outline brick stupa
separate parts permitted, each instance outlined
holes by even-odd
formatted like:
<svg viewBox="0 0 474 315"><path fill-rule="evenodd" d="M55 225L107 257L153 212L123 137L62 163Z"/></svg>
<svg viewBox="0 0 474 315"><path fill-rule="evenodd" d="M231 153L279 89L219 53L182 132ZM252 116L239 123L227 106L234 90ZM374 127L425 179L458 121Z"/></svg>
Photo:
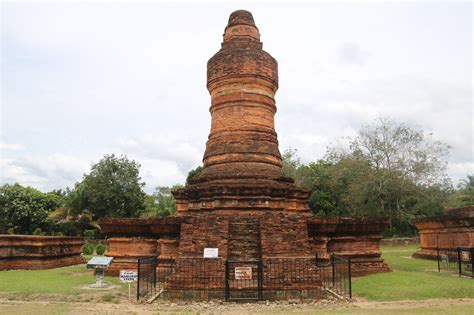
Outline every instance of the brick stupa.
<svg viewBox="0 0 474 315"><path fill-rule="evenodd" d="M273 258L315 258L328 259L332 253L352 258L353 264L353 275L359 275L390 270L381 258L379 243L386 221L314 217L309 210L309 191L296 187L292 179L284 177L282 173L282 161L278 146L277 135L274 128L274 117L277 110L274 97L278 87L278 68L276 60L262 49L259 31L250 12L240 10L232 13L225 29L222 47L208 62L207 87L212 99L210 110L212 118L211 128L203 159L203 171L186 187L172 192L177 202L177 216L165 218L133 219L100 219L100 224L103 232L109 236L109 255L115 257L111 272L117 274L119 269L136 267L136 257L143 256L171 257L177 259L202 258L204 248L218 248L219 259L252 259L264 261Z"/></svg>

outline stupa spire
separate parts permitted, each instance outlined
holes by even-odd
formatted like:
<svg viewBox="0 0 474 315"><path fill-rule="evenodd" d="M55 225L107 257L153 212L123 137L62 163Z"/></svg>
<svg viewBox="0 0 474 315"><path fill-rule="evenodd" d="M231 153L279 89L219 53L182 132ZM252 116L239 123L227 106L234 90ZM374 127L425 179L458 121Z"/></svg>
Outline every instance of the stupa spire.
<svg viewBox="0 0 474 315"><path fill-rule="evenodd" d="M212 99L210 110L212 118L211 129L203 160L204 168L201 179L206 180L225 178L257 178L274 179L282 176L282 163L278 145L277 135L274 129L274 117L276 110L274 97L278 87L278 72L276 60L269 54L263 50L258 29L250 12L241 9L232 13L226 26L221 50L208 61L207 86Z"/></svg>

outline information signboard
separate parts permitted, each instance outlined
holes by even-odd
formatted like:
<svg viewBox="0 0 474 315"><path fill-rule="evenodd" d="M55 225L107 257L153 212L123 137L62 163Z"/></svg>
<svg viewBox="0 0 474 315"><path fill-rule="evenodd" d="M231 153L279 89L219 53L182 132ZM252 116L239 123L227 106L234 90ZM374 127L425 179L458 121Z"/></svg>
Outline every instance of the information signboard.
<svg viewBox="0 0 474 315"><path fill-rule="evenodd" d="M235 279L238 280L251 280L252 278L252 267L235 267Z"/></svg>
<svg viewBox="0 0 474 315"><path fill-rule="evenodd" d="M137 271L131 270L120 270L120 274L119 277L121 282L125 283L136 282L138 278L138 274Z"/></svg>
<svg viewBox="0 0 474 315"><path fill-rule="evenodd" d="M218 258L218 248L205 248L204 251L203 257L206 258Z"/></svg>

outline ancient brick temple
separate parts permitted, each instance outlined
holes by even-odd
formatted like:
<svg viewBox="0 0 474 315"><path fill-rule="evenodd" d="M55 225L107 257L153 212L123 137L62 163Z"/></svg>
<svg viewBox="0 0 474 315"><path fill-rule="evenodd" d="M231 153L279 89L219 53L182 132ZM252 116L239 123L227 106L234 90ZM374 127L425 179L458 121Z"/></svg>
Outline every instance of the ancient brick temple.
<svg viewBox="0 0 474 315"><path fill-rule="evenodd" d="M292 179L284 177L282 173L282 161L278 146L278 141L274 126L274 117L277 110L274 97L278 87L278 68L276 60L262 49L259 31L251 14L246 11L235 11L230 17L224 33L222 47L208 62L207 87L212 99L210 109L212 119L211 128L203 159L203 172L187 186L172 192L177 201L177 216L168 218L132 219L101 219L100 224L103 232L109 236L110 255L115 257L111 272L116 273L122 268L136 266L136 257L143 256L173 257L177 259L202 258L205 248L217 248L219 259L252 259L264 261L276 258L315 258L328 259L333 253L353 258L353 274L359 275L390 270L380 257L379 242L386 222L374 220L358 220L346 218L325 218L312 216L308 208L309 191L296 187Z"/></svg>
<svg viewBox="0 0 474 315"><path fill-rule="evenodd" d="M419 229L420 241L420 245L421 249L414 254L414 257L433 259L437 259L437 248L444 249L455 249L458 247L474 248L474 206L467 206L469 207L458 208L447 210L444 214L437 216L417 219L412 222Z"/></svg>

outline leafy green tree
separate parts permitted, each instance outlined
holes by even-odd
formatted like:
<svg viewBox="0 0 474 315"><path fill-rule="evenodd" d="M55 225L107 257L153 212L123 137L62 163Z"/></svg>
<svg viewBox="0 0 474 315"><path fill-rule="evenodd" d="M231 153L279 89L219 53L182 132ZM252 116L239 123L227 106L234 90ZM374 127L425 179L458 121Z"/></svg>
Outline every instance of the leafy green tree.
<svg viewBox="0 0 474 315"><path fill-rule="evenodd" d="M9 230L19 234L30 234L35 231L48 231L49 227L48 220L48 215L61 205L62 199L59 195L52 193L43 193L31 187L25 187L17 183L12 185L6 183L0 187L0 225L8 226Z"/></svg>
<svg viewBox="0 0 474 315"><path fill-rule="evenodd" d="M106 155L97 163L92 165L90 174L84 175L82 182L77 184L69 202L72 209L76 211L88 210L92 213L95 219L103 217L138 217L145 209L145 198L146 194L143 190L144 185L139 175L140 164L134 161L131 161L125 156L116 157L113 153L112 155Z"/></svg>
<svg viewBox="0 0 474 315"><path fill-rule="evenodd" d="M176 201L171 192L172 190L183 187L180 185L176 185L172 187L161 186L156 188L155 192L151 195L147 195L145 202L146 208L145 216L157 216L161 217L168 216L176 214Z"/></svg>
<svg viewBox="0 0 474 315"><path fill-rule="evenodd" d="M447 208L452 208L463 207L467 206L474 205L474 175L467 175L467 178L462 180L459 184L456 191L451 195L446 205Z"/></svg>
<svg viewBox="0 0 474 315"><path fill-rule="evenodd" d="M189 172L186 179L186 185L189 185L193 179L193 178L197 178L201 173L203 169L203 168L201 165L190 171Z"/></svg>

